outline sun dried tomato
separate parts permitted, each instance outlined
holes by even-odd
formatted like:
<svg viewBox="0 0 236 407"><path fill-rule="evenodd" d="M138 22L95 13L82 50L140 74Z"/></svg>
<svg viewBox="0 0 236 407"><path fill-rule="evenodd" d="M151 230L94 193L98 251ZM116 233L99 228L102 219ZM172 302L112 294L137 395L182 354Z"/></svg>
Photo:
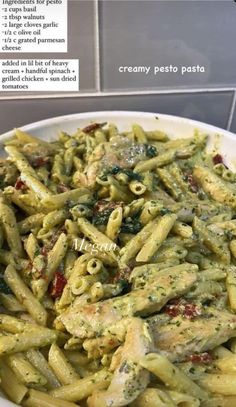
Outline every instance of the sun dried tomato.
<svg viewBox="0 0 236 407"><path fill-rule="evenodd" d="M179 306L175 305L167 305L164 311L171 317L175 317L179 315L180 315L180 311Z"/></svg>
<svg viewBox="0 0 236 407"><path fill-rule="evenodd" d="M192 174L188 174L187 179L190 186L190 190L195 193L197 193L199 188L198 184L194 178Z"/></svg>
<svg viewBox="0 0 236 407"><path fill-rule="evenodd" d="M223 165L223 159L222 155L218 154L216 154L212 159L214 164L217 165L215 164L220 164L222 163Z"/></svg>
<svg viewBox="0 0 236 407"><path fill-rule="evenodd" d="M140 264L140 262L138 262L134 259L136 258L131 259L128 263L128 265L131 269L131 270L137 266L141 265Z"/></svg>
<svg viewBox="0 0 236 407"><path fill-rule="evenodd" d="M216 155L212 157L212 158L214 165L221 164L223 164L227 170L228 168L225 163L224 164L223 158L221 154L216 154Z"/></svg>
<svg viewBox="0 0 236 407"><path fill-rule="evenodd" d="M129 281L129 277L131 273L132 269L128 266L127 266L123 268L118 270L115 275L112 279L112 283L115 283L121 281L119 280Z"/></svg>
<svg viewBox="0 0 236 407"><path fill-rule="evenodd" d="M104 126L107 123L93 123L83 128L82 131L85 133L89 133L94 131Z"/></svg>
<svg viewBox="0 0 236 407"><path fill-rule="evenodd" d="M188 356L187 360L190 361L194 363L201 363L208 364L212 363L213 359L212 355L207 352L203 352L205 353L196 354L192 354Z"/></svg>
<svg viewBox="0 0 236 407"><path fill-rule="evenodd" d="M200 309L199 308L196 304L186 303L183 312L183 316L186 318L191 319L196 317L200 315L201 313Z"/></svg>
<svg viewBox="0 0 236 407"><path fill-rule="evenodd" d="M57 185L57 189L58 193L61 193L66 192L70 190L71 189L64 184L65 183L61 183Z"/></svg>
<svg viewBox="0 0 236 407"><path fill-rule="evenodd" d="M198 316L201 315L201 311L197 305L196 304L188 303L184 300L180 299L174 303L168 303L163 311L173 318L179 315L184 317L185 318L189 319L193 319Z"/></svg>
<svg viewBox="0 0 236 407"><path fill-rule="evenodd" d="M44 256L47 256L49 250L48 249L46 246L43 246L40 250L40 254Z"/></svg>
<svg viewBox="0 0 236 407"><path fill-rule="evenodd" d="M94 213L98 213L103 212L106 208L106 210L108 209L112 210L116 208L121 206L122 207L124 206L124 202L120 201L115 201L117 202L112 201L108 201L104 199L97 201L94 207Z"/></svg>
<svg viewBox="0 0 236 407"><path fill-rule="evenodd" d="M18 190L22 190L27 189L27 187L25 183L19 178L16 180L15 187L15 189Z"/></svg>
<svg viewBox="0 0 236 407"><path fill-rule="evenodd" d="M39 168L46 165L49 161L49 158L47 157L37 156L39 157L34 157L30 160L31 164L34 168Z"/></svg>
<svg viewBox="0 0 236 407"><path fill-rule="evenodd" d="M123 207L124 203L125 202L116 202L103 200L99 200L95 205L93 209L93 224L96 225L103 225L107 224L110 215L113 210L118 207Z"/></svg>
<svg viewBox="0 0 236 407"><path fill-rule="evenodd" d="M111 338L111 339L108 340L108 344L111 346L112 346L116 345L116 340Z"/></svg>
<svg viewBox="0 0 236 407"><path fill-rule="evenodd" d="M67 283L67 280L64 276L64 275L59 272L56 272L55 275L53 282L50 284L49 291L51 297L55 299L61 296L64 288Z"/></svg>

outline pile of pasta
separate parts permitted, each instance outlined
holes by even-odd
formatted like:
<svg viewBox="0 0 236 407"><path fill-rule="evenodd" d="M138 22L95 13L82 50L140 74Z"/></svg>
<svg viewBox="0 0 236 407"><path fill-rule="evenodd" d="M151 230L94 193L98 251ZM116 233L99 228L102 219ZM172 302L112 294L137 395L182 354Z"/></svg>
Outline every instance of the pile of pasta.
<svg viewBox="0 0 236 407"><path fill-rule="evenodd" d="M136 407L234 407L236 403L236 175L228 168L219 152L206 150L207 136L196 131L187 138L171 139L161 130L146 131L136 123L123 133L112 123L92 123L70 135L61 131L57 139L50 142L37 138L17 129L14 136L5 143L6 158L0 159L0 300L1 304L0 325L0 386L4 394L15 403L27 407L70 407L74 406L103 407L131 406Z"/></svg>

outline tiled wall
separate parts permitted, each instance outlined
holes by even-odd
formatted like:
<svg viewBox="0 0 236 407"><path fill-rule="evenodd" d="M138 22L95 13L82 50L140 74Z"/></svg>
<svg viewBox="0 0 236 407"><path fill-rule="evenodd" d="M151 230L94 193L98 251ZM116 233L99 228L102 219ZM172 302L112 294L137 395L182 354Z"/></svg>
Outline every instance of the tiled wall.
<svg viewBox="0 0 236 407"><path fill-rule="evenodd" d="M0 133L13 127L49 117L70 113L100 110L134 110L158 112L189 117L236 131L236 113L235 109L236 81L236 3L232 0L185 0L152 0L68 0L69 22L68 54L50 54L50 58L80 58L80 92L57 94L33 93L0 93ZM140 73L119 72L119 66L150 66L150 74ZM153 73L153 66L169 66L171 64L180 68L177 73ZM204 66L205 72L181 74L181 66L199 65ZM17 54L21 58L33 58L33 54ZM0 54L0 58L11 58L17 55ZM37 58L48 58L49 54L36 54Z"/></svg>

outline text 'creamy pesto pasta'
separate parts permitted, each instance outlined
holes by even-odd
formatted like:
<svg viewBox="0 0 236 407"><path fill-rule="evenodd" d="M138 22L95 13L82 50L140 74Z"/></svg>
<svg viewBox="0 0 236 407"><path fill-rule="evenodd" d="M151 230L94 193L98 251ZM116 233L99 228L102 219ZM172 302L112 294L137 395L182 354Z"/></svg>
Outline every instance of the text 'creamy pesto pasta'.
<svg viewBox="0 0 236 407"><path fill-rule="evenodd" d="M71 135L61 131L56 141L48 142L34 137L20 130L15 130L15 135L5 143L7 157L0 160L0 301L2 308L0 316L0 386L4 394L14 403L27 407L123 407L236 407L236 175L227 166L219 152L206 152L207 136L196 131L187 138L171 139L161 130L147 131L135 123L123 133L112 123L91 123Z"/></svg>

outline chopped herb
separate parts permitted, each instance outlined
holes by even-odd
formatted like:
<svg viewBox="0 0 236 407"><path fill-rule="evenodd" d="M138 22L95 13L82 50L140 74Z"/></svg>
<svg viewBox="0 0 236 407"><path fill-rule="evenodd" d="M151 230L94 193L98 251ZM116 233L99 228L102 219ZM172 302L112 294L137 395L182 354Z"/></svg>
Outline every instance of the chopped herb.
<svg viewBox="0 0 236 407"><path fill-rule="evenodd" d="M123 373L128 373L132 370L132 366L126 361L124 361L120 367L119 370L120 373L125 372Z"/></svg>
<svg viewBox="0 0 236 407"><path fill-rule="evenodd" d="M149 294L148 299L150 302L155 302L156 301L156 297L152 295L150 295Z"/></svg>
<svg viewBox="0 0 236 407"><path fill-rule="evenodd" d="M38 247L35 251L34 256L36 257L40 255L41 253L40 249Z"/></svg>

